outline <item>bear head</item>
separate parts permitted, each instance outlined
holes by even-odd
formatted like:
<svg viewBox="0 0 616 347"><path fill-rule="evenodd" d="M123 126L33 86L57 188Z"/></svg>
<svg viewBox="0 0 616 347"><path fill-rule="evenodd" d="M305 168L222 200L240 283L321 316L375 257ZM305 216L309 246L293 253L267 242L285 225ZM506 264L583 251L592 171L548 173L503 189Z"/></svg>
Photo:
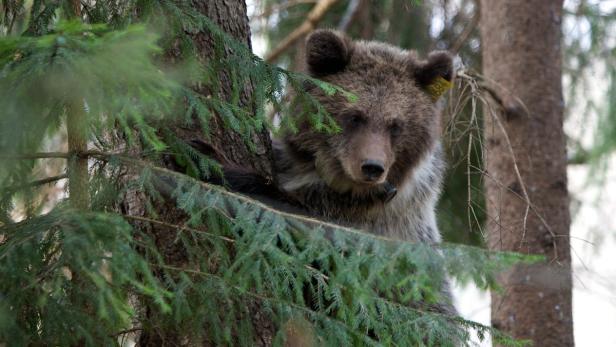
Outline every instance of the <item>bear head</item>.
<svg viewBox="0 0 616 347"><path fill-rule="evenodd" d="M420 60L414 51L407 51L384 43L368 41L353 41L341 33L330 30L317 30L308 37L306 49L306 66L311 76L340 87L356 96L357 100L352 101L339 93L328 95L317 86L308 86L307 90L337 122L342 131L333 134L315 130L306 122L300 122L300 130L296 133L287 135L284 140L296 157L313 164L320 178L336 191L357 193L368 192L384 184L399 188L426 154L434 148L440 134L440 122L435 103L442 90L439 86L449 86L453 78L452 56L448 52L438 51L430 53L425 60Z"/></svg>

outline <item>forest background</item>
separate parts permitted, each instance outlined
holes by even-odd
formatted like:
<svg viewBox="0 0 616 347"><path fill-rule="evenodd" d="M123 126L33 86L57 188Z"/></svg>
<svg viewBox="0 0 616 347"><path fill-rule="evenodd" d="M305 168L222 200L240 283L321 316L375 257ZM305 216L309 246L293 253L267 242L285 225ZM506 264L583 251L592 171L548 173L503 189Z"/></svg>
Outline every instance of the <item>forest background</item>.
<svg viewBox="0 0 616 347"><path fill-rule="evenodd" d="M178 106L169 101L178 92L190 108L206 126L213 112L223 117L225 125L239 134L235 142L246 141L267 117L275 119L284 107L281 97L286 83L295 84L303 78L256 62L192 9L192 1L63 2L37 1L3 1L2 34L10 39L3 40L1 60L4 65L2 104L10 106L2 119L0 145L5 165L0 170L3 192L0 241L3 279L0 299L13 298L11 304L0 300L0 337L13 336L20 329L32 329L29 338L56 338L66 328L56 325L55 313L84 330L75 336L103 336L110 330L129 339L143 330L171 339L178 324L219 324L225 331L203 333L214 341L248 337L254 327L260 336L269 329L263 322L233 321L233 315L253 314L241 306L246 301L284 298L283 303L265 307L285 322L306 304L299 295L285 291L306 278L328 279L315 290L328 289L324 297L344 309L355 310L356 306L346 307L335 287L343 282L354 300L358 293L368 294L367 303L381 308L364 288L347 287L365 268L344 279L287 261L286 252L295 252L301 243L286 231L306 229L266 211L286 249L250 247L264 241L264 235L238 234L237 229L264 228L243 219L227 227L217 208L236 216L256 214L249 205L217 205L218 193L206 187L205 201L195 201L195 181L175 176L180 183L173 195L190 220L184 221L165 208L150 185L171 174L138 161L129 164L122 155L140 155L143 159L168 165L168 153L175 155L181 172L195 178L217 170L216 165L192 151L177 132L161 130L159 122ZM616 320L614 255L616 228L610 214L614 213L616 125L615 28L616 5L615 1L566 1L563 14L563 67L569 183L572 219L571 247L573 270L575 339L579 346L616 343L613 328ZM293 71L301 67L303 39L310 30L319 27L337 28L356 38L380 40L424 53L433 49L446 49L458 54L457 71L481 71L481 44L478 2L469 0L451 1L291 1L247 1L253 50L267 61ZM450 168L439 211L439 224L448 242L473 246L469 260L484 259L478 249L485 248L483 174L480 113L464 111L455 123L445 121L444 133ZM129 177L128 193L135 194L135 185L151 196L138 205L148 213L134 216L134 201L125 199L121 216L147 232L172 227L191 234L192 239L154 234L161 254L139 238L127 239L129 228L123 220L103 214L75 214L69 207L82 211L88 205L82 173L89 171L90 206L96 213L115 211L119 204L112 195L124 189L108 178ZM477 281L484 290L492 284L492 274L479 264L468 263L469 269L448 269L466 281L457 290L457 302L464 317L489 324L488 297L468 283ZM204 97L209 88L220 88L214 78L221 68L255 81L256 122L245 118L246 96L233 85L227 101ZM13 86L39 87L36 78L48 74L37 66L48 51L83 74L54 80L59 88L47 90L48 100ZM158 44L168 50L163 59L182 62L183 52L196 48L213 58L207 71L171 69L163 79L156 65L149 64L151 56L161 58ZM104 116L93 122L88 144L62 132L64 119L79 119L79 113ZM340 341L359 338L328 323L330 318L312 310L309 316L321 336ZM220 230L222 243L247 238L236 246L254 257L236 257L217 242L202 240L203 230ZM161 33L162 38L126 24L147 18L150 29L179 26L182 40L173 40ZM188 249L191 265L210 273L180 271L176 251L164 248L179 241ZM358 320L351 314L343 327L365 324L385 335L395 333L374 321L376 310L364 317ZM147 309L135 315L144 320L132 328L127 320L136 313L126 303L135 293ZM436 338L452 333L439 317L412 316L435 326ZM408 281L380 269L377 261L368 271L378 271L384 286ZM73 16L119 29L116 36L104 26L85 27L65 21ZM289 267L290 273L271 273L265 261L281 262ZM110 154L102 149L130 148L135 145L143 146L141 153ZM388 253L363 238L359 241L381 260ZM120 137L110 140L102 129L117 121ZM105 324L85 319L92 311L90 294L97 300L96 314ZM117 240L98 234L107 224L116 226ZM31 235L54 235L60 225L59 239L43 238L33 244ZM91 60L76 60L72 52L98 54ZM218 276L220 258L231 265L222 278ZM202 300L203 310L190 311L190 300ZM288 38L308 20L308 27L290 43ZM416 293L430 292L431 283L419 282ZM318 112L316 125L328 127L327 117ZM95 233L76 234L76 239L62 239L81 228ZM384 318L395 320L409 312L393 311ZM214 214L203 215L199 205L214 206ZM211 32L214 43L201 39L199 32ZM144 249L154 252L146 264L141 257ZM86 92L85 101L64 98ZM337 257L325 241L322 253ZM196 92L174 85L177 81L193 86ZM58 156L38 166L31 160ZM21 156L26 164L14 166L14 155ZM49 153L23 153L22 149L53 151ZM17 319L11 314L16 306L24 309ZM318 85L329 92L343 92L332 86ZM60 108L46 104L60 97ZM489 330L463 322L483 334ZM73 88L67 81L77 81L84 89ZM223 302L228 310L211 311ZM56 116L39 120L43 111ZM421 260L401 249L414 263ZM410 332L401 339L421 338ZM68 146L68 154L52 150ZM445 102L445 116L453 116ZM14 283L26 284L23 293ZM126 259L108 255L126 253ZM255 71L241 68L247 62ZM256 282L259 293L249 290ZM261 108L266 97L270 108ZM222 301L210 299L215 292ZM24 36L12 41L16 33Z"/></svg>

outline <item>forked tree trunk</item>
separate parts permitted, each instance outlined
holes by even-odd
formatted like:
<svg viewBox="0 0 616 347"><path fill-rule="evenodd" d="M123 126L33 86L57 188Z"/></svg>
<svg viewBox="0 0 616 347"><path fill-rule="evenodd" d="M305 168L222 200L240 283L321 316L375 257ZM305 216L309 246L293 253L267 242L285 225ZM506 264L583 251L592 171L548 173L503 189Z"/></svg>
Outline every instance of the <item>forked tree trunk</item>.
<svg viewBox="0 0 616 347"><path fill-rule="evenodd" d="M569 235L570 218L567 186L565 136L563 130L563 103L561 79L561 27L563 0L498 1L481 0L481 29L484 75L521 100L525 107L507 107L496 115L485 112L485 138L487 157L487 174L485 178L487 198L489 248L495 250L505 250L544 255L547 261L532 265L518 265L498 278L503 289L501 293L492 293L492 324L512 336L532 340L535 346L556 347L573 346L572 315L572 286Z"/></svg>

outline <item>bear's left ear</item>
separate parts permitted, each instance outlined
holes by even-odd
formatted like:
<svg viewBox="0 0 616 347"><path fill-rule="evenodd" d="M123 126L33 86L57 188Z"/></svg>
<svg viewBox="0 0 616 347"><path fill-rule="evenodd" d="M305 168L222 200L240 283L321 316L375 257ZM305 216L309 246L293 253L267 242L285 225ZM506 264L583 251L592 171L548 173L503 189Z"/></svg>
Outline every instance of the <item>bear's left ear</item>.
<svg viewBox="0 0 616 347"><path fill-rule="evenodd" d="M418 64L414 70L414 77L420 87L426 90L435 101L449 89L453 86L453 59L450 53L443 51L435 51L430 53L427 60Z"/></svg>
<svg viewBox="0 0 616 347"><path fill-rule="evenodd" d="M322 29L318 29L311 34L307 39L306 44L306 61L309 71L313 76L320 77L327 75L336 73L344 69L349 62L352 48L352 41L343 33L331 30Z"/></svg>

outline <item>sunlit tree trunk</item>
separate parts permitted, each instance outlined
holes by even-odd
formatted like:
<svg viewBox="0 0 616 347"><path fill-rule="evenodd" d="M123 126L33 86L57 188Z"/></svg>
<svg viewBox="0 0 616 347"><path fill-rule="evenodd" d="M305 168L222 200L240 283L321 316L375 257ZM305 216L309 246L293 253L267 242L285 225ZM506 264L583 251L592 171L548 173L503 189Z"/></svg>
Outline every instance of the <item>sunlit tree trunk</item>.
<svg viewBox="0 0 616 347"><path fill-rule="evenodd" d="M519 265L501 275L498 280L504 291L492 294L492 325L515 337L533 340L535 346L570 346L574 344L572 326L572 288L569 231L570 221L566 169L565 136L563 130L563 101L561 79L561 28L563 0L498 1L481 0L481 26L483 69L485 75L512 96L496 114L486 111L485 124L485 145L487 154L485 184L487 196L489 247L494 250L505 250L545 256L545 261L532 265ZM523 105L514 101L518 97Z"/></svg>

